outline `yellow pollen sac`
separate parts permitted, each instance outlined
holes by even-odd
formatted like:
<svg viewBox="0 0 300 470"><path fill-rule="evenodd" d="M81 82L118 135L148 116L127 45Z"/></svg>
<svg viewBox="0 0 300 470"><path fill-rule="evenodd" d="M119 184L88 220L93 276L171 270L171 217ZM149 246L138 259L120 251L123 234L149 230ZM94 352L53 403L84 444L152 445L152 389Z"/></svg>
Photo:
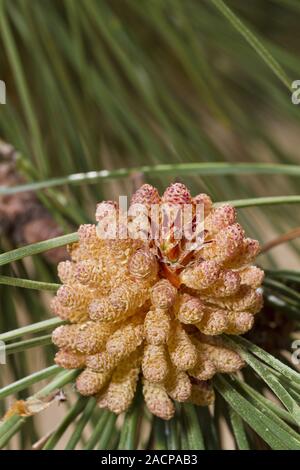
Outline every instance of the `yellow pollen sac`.
<svg viewBox="0 0 300 470"><path fill-rule="evenodd" d="M176 370L175 368L171 368L169 372L168 376L165 382L165 388L169 396L174 400L180 402L184 402L188 400L191 394L192 385L189 376L186 372Z"/></svg>
<svg viewBox="0 0 300 470"><path fill-rule="evenodd" d="M228 325L228 316L227 311L219 308L207 308L203 317L201 321L195 325L202 333L209 335L218 335L223 333L226 329Z"/></svg>
<svg viewBox="0 0 300 470"><path fill-rule="evenodd" d="M58 297L57 296L52 299L50 307L54 314L58 315L61 319L65 320L69 320L72 323L80 323L88 320L89 318L87 310L87 307L77 308L66 307L62 305Z"/></svg>
<svg viewBox="0 0 300 470"><path fill-rule="evenodd" d="M56 297L62 306L73 310L82 311L86 310L91 298L92 292L87 290L84 286L80 285L72 284L74 285L62 285L57 292L57 297Z"/></svg>
<svg viewBox="0 0 300 470"><path fill-rule="evenodd" d="M76 351L87 354L92 354L98 352L105 344L110 335L113 333L114 329L113 325L101 324L90 321L82 324L65 325L61 326L54 330L52 337L52 341L59 347Z"/></svg>
<svg viewBox="0 0 300 470"><path fill-rule="evenodd" d="M252 328L254 324L254 316L251 312L230 311L228 314L228 324L225 330L226 334L239 335L244 334Z"/></svg>
<svg viewBox="0 0 300 470"><path fill-rule="evenodd" d="M223 373L232 373L241 369L245 364L239 355L234 351L225 346L220 338L211 337L203 334L193 338L193 342L197 349L198 353L198 361L196 367L192 372L193 376L201 380L206 380L218 372ZM205 377L205 370L208 374L209 369L211 369L211 375ZM203 377L199 378L201 374ZM196 375L195 372L199 372Z"/></svg>
<svg viewBox="0 0 300 470"><path fill-rule="evenodd" d="M182 272L180 276L181 282L190 288L198 290L206 289L215 283L218 279L220 271L220 267L217 262L213 261L204 261L190 267L185 268Z"/></svg>
<svg viewBox="0 0 300 470"><path fill-rule="evenodd" d="M212 388L207 382L200 382L196 384L193 384L192 387L191 394L188 401L193 404L199 406L207 406L213 403L215 398L214 390Z"/></svg>
<svg viewBox="0 0 300 470"><path fill-rule="evenodd" d="M144 328L142 318L137 317L133 319L132 318L132 322L128 322L113 333L107 342L106 347L107 352L114 358L118 360L127 356L137 348L142 342L144 338Z"/></svg>
<svg viewBox="0 0 300 470"><path fill-rule="evenodd" d="M71 369L82 368L85 366L86 362L86 356L83 354L76 352L69 351L61 349L56 353L55 358L55 362L57 365L66 369Z"/></svg>
<svg viewBox="0 0 300 470"><path fill-rule="evenodd" d="M169 420L173 417L175 413L175 409L174 405L172 401L163 387L158 384L154 384L144 379L143 389L143 393L146 405L151 413L160 418L165 420Z"/></svg>
<svg viewBox="0 0 300 470"><path fill-rule="evenodd" d="M236 212L235 208L227 204L216 208L212 210L205 220L204 227L208 232L210 236L215 236L218 232L235 223L236 219Z"/></svg>
<svg viewBox="0 0 300 470"><path fill-rule="evenodd" d="M171 325L170 315L163 309L158 309L151 310L146 314L144 326L145 334L146 341L150 344L157 345L166 343L169 337Z"/></svg>
<svg viewBox="0 0 300 470"><path fill-rule="evenodd" d="M89 396L97 394L106 384L110 378L111 373L103 372L96 372L91 370L87 368L79 375L76 381L76 385L77 389L81 394L85 396Z"/></svg>
<svg viewBox="0 0 300 470"><path fill-rule="evenodd" d="M242 311L248 310L255 314L261 309L262 305L262 294L249 286L243 285L236 294L231 296L222 298L218 298L214 297L210 299L211 303L215 304L222 308L225 308L229 310Z"/></svg>
<svg viewBox="0 0 300 470"><path fill-rule="evenodd" d="M227 259L224 264L226 267L233 268L238 268L243 267L253 262L258 255L260 251L260 247L258 241L249 238L245 238L242 243L242 245L234 257Z"/></svg>
<svg viewBox="0 0 300 470"><path fill-rule="evenodd" d="M255 266L251 266L243 269L239 271L239 273L241 280L241 284L247 285L255 289L261 286L262 283L264 278L264 271L261 269Z"/></svg>
<svg viewBox="0 0 300 470"><path fill-rule="evenodd" d="M193 369L189 370L189 375L197 379L202 381L202 380L206 381L206 380L210 379L216 374L217 370L213 362L208 358L207 359L206 351L205 353L199 352L199 363Z"/></svg>
<svg viewBox="0 0 300 470"><path fill-rule="evenodd" d="M100 255L102 250L104 245L105 247L106 241L100 239L97 235L96 226L92 224L80 225L78 232L79 240L79 245L84 257L88 257L96 259Z"/></svg>
<svg viewBox="0 0 300 470"><path fill-rule="evenodd" d="M212 259L219 263L223 265L230 261L235 257L239 255L243 248L244 234L242 227L238 224L233 225L229 226L217 233L215 237L212 242L204 246L203 254L206 259Z"/></svg>
<svg viewBox="0 0 300 470"><path fill-rule="evenodd" d="M241 277L239 272L231 270L225 269L227 270L222 270L217 281L208 289L202 291L202 296L203 298L207 297L212 296L224 297L232 295L238 292L241 284Z"/></svg>
<svg viewBox="0 0 300 470"><path fill-rule="evenodd" d="M138 380L141 358L140 353L134 352L125 360L120 363L116 368L112 376L105 395L107 406L109 410L117 414L124 412L128 409L134 397Z"/></svg>
<svg viewBox="0 0 300 470"><path fill-rule="evenodd" d="M92 354L98 352L102 348L109 337L114 331L114 325L102 324L96 323L91 321L84 324L85 325L80 325L76 338L75 344L78 351L83 352L87 354Z"/></svg>
<svg viewBox="0 0 300 470"><path fill-rule="evenodd" d="M162 279L153 286L151 290L151 297L152 305L156 308L163 309L167 309L173 306L175 302L177 294L177 290L167 279Z"/></svg>
<svg viewBox="0 0 300 470"><path fill-rule="evenodd" d="M89 306L89 312L90 316L93 320L117 322L121 320L124 320L128 317L135 314L137 310L143 306L149 296L149 292L147 287L143 283L139 283L128 280L126 284L123 284L114 289L109 296L93 300Z"/></svg>
<svg viewBox="0 0 300 470"><path fill-rule="evenodd" d="M96 213L97 224L80 225L78 232L78 241L68 247L70 260L58 263L58 275L62 283L51 303L52 312L67 323L53 330L52 340L58 349L54 360L57 365L66 369L81 369L76 381L77 390L82 396L96 396L98 406L119 414L128 410L135 396L138 380L142 381L144 400L150 412L162 419L169 420L174 416L176 402L192 403L198 406L207 406L214 402L214 390L209 380L217 373L235 373L244 366L243 359L220 339L222 334L240 335L252 329L255 316L263 306L261 288L264 272L252 264L260 250L258 240L247 238L243 229L237 221L236 210L228 204L214 206L208 194L202 194L192 197L188 188L183 183L175 183L166 189L162 197L153 186L145 184L133 195L127 221L115 201L107 201L99 204ZM188 230L179 230L174 219L169 227L165 219L175 214L179 218L180 210L190 204L195 234L204 233L201 243L189 243ZM135 217L134 205L138 205L136 215L145 217L157 231L155 239L146 236L140 231L132 237L133 231L139 224ZM114 228L114 212L119 216L114 238L104 237L106 228ZM203 210L204 221L198 221L199 207Z"/></svg>
<svg viewBox="0 0 300 470"><path fill-rule="evenodd" d="M97 260L84 260L76 263L75 277L78 282L85 286L88 286L95 289L104 289L104 293L109 293L109 287L105 278L105 268L101 260L95 261Z"/></svg>
<svg viewBox="0 0 300 470"><path fill-rule="evenodd" d="M197 353L196 349L185 330L184 330L179 322L174 322L168 343L168 347L170 358L175 367L179 370L183 370L184 371L193 368L196 363L197 359Z"/></svg>
<svg viewBox="0 0 300 470"><path fill-rule="evenodd" d="M135 279L142 280L150 282L154 280L157 276L158 270L158 263L156 258L154 254L145 249L141 249L134 253L130 259L128 266L130 275Z"/></svg>
<svg viewBox="0 0 300 470"><path fill-rule="evenodd" d="M78 325L62 325L55 329L52 334L52 340L54 344L60 348L62 348L70 350L76 350L75 343L76 334L78 330Z"/></svg>
<svg viewBox="0 0 300 470"><path fill-rule="evenodd" d="M112 371L118 362L117 359L105 350L102 350L102 351L93 355L90 355L86 357L86 365L91 369L99 372Z"/></svg>
<svg viewBox="0 0 300 470"><path fill-rule="evenodd" d="M211 199L207 194L203 193L202 193L192 198L192 201L195 206L200 205L203 207L204 216L207 217L211 211L213 206L212 200Z"/></svg>
<svg viewBox="0 0 300 470"><path fill-rule="evenodd" d="M150 382L156 383L161 382L165 379L168 373L168 366L166 350L163 345L155 345L149 344L145 346L144 351L142 363L142 369L144 377Z"/></svg>
<svg viewBox="0 0 300 470"><path fill-rule="evenodd" d="M188 294L182 294L179 299L179 302L177 308L176 316L178 320L182 323L187 324L194 324L200 322L202 319L206 308L204 303L198 298L192 296Z"/></svg>
<svg viewBox="0 0 300 470"><path fill-rule="evenodd" d="M76 279L75 276L75 272L76 264L68 260L67 261L63 261L58 264L57 268L58 272L58 276L62 283L65 284L70 283L74 283Z"/></svg>

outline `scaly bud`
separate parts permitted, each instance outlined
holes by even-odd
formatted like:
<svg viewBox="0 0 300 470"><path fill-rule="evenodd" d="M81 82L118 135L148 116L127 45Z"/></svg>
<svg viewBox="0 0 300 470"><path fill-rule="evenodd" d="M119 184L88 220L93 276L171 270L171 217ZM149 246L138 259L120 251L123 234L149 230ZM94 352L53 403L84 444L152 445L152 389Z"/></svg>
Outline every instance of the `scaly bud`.
<svg viewBox="0 0 300 470"><path fill-rule="evenodd" d="M249 286L255 289L261 286L262 283L264 278L264 271L259 268L255 266L251 266L243 269L239 271L240 278L241 280L241 284L244 284Z"/></svg>
<svg viewBox="0 0 300 470"><path fill-rule="evenodd" d="M197 323L201 321L205 311L205 306L201 300L188 294L182 294L179 299L179 302L177 308L176 316L179 321L185 324L192 324Z"/></svg>
<svg viewBox="0 0 300 470"><path fill-rule="evenodd" d="M75 268L75 264L70 261L63 261L58 264L57 268L58 272L58 276L62 283L67 284L65 283L70 283L75 282L75 278L74 274Z"/></svg>
<svg viewBox="0 0 300 470"><path fill-rule="evenodd" d="M231 225L217 233L217 234L211 243L204 245L203 256L207 259L212 259L219 263L225 264L231 261L240 254L243 249L244 231L239 224Z"/></svg>
<svg viewBox="0 0 300 470"><path fill-rule="evenodd" d="M210 261L203 261L191 266L184 269L180 275L180 279L182 283L189 287L193 289L199 290L208 288L216 282L219 276L220 271L220 267L218 263L212 260Z"/></svg>
<svg viewBox="0 0 300 470"><path fill-rule="evenodd" d="M166 377L168 373L168 365L166 351L164 345L156 345L148 344L145 345L143 358L142 365L142 369L144 377L149 381L154 383L158 382L162 382Z"/></svg>
<svg viewBox="0 0 300 470"><path fill-rule="evenodd" d="M236 212L235 208L226 204L213 209L205 220L204 227L208 232L210 237L215 236L218 232L235 223L236 219Z"/></svg>
<svg viewBox="0 0 300 470"><path fill-rule="evenodd" d="M225 331L227 334L231 334L238 335L244 334L252 328L254 323L254 318L253 314L249 312L231 311L229 312L228 313L228 323L226 328Z"/></svg>
<svg viewBox="0 0 300 470"><path fill-rule="evenodd" d="M213 403L214 401L215 395L213 390L211 386L208 382L203 381L202 383L201 381L196 384L192 384L192 389L191 394L188 401L193 404L199 406L207 406Z"/></svg>
<svg viewBox="0 0 300 470"><path fill-rule="evenodd" d="M225 310L215 307L216 308L211 307L207 307L203 317L201 321L195 325L199 330L205 334L210 335L218 335L223 333L226 329L228 325L227 313Z"/></svg>
<svg viewBox="0 0 300 470"><path fill-rule="evenodd" d="M100 391L106 384L109 380L111 374L106 372L95 372L87 368L79 375L76 381L76 385L78 392L85 396L89 396L94 395Z"/></svg>
<svg viewBox="0 0 300 470"><path fill-rule="evenodd" d="M151 310L146 314L144 326L145 332L145 338L149 344L157 345L166 343L168 339L170 332L170 318L168 314L165 310L161 309L154 309L156 310Z"/></svg>
<svg viewBox="0 0 300 470"><path fill-rule="evenodd" d="M128 266L130 275L135 279L150 282L156 278L158 270L158 264L155 255L148 250L144 249L140 249L133 254L130 259Z"/></svg>
<svg viewBox="0 0 300 470"><path fill-rule="evenodd" d="M207 217L209 214L212 208L212 201L210 197L206 194L205 193L201 193L194 197L193 196L192 203L195 205L201 205L203 208L204 212L204 216Z"/></svg>
<svg viewBox="0 0 300 470"><path fill-rule="evenodd" d="M144 184L134 193L131 199L131 205L136 204L140 204L145 205L148 209L152 205L161 203L160 202L160 197L158 192L157 189L152 186L148 184Z"/></svg>
<svg viewBox="0 0 300 470"><path fill-rule="evenodd" d="M90 355L86 357L86 363L87 367L95 371L102 372L108 372L113 370L117 363L117 359L105 350L102 350L102 351L93 355Z"/></svg>
<svg viewBox="0 0 300 470"><path fill-rule="evenodd" d="M147 406L150 412L161 419L168 420L173 417L175 412L175 408L172 402L164 388L158 384L152 383L144 379L143 392L144 398Z"/></svg>
<svg viewBox="0 0 300 470"><path fill-rule="evenodd" d="M118 365L113 374L106 393L106 400L107 408L111 411L118 414L127 410L133 400L136 389L140 367L141 358L140 357L140 352L136 351Z"/></svg>
<svg viewBox="0 0 300 470"><path fill-rule="evenodd" d="M181 183L175 183L171 185L165 190L165 191L162 197L162 202L165 203L173 204L174 205L191 204L192 201L191 196L189 191L185 185Z"/></svg>
<svg viewBox="0 0 300 470"><path fill-rule="evenodd" d="M82 368L85 366L85 362L86 356L83 354L76 352L67 351L63 349L61 349L56 353L55 358L55 362L57 365L66 369L73 369Z"/></svg>
<svg viewBox="0 0 300 470"><path fill-rule="evenodd" d="M168 394L171 398L177 401L182 402L187 401L191 394L192 385L188 374L182 371L179 371L174 368L172 368L169 374L165 383L165 387Z"/></svg>
<svg viewBox="0 0 300 470"><path fill-rule="evenodd" d="M114 358L118 360L127 356L135 350L142 342L144 338L143 317L139 318L135 318L131 321L127 322L113 333L107 342L106 349L109 354Z"/></svg>
<svg viewBox="0 0 300 470"><path fill-rule="evenodd" d="M168 347L171 361L177 369L182 370L187 370L192 368L195 366L197 359L197 352L195 347L191 341L188 335L182 327L179 322L174 322L168 343Z"/></svg>
<svg viewBox="0 0 300 470"><path fill-rule="evenodd" d="M90 317L94 320L116 322L125 319L133 314L144 304L148 297L148 289L142 284L128 280L126 284L122 284L112 291L109 297L105 297L92 301L89 308Z"/></svg>
<svg viewBox="0 0 300 470"><path fill-rule="evenodd" d="M177 294L177 290L167 279L162 279L153 286L151 290L151 300L154 307L160 309L168 309L174 305L176 298Z"/></svg>

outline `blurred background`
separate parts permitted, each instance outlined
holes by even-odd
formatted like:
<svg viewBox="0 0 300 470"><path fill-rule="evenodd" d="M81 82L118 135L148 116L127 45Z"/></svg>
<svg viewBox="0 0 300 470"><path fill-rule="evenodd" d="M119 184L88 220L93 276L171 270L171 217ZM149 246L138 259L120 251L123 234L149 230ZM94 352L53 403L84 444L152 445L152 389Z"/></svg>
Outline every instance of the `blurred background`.
<svg viewBox="0 0 300 470"><path fill-rule="evenodd" d="M0 203L1 250L5 251L14 247L76 230L78 224L93 220L96 202L103 199L116 199L119 194L130 194L145 181L154 184L161 190L174 180L186 183L193 193L208 192L215 201L294 194L300 190L297 180L283 175L243 175L235 176L209 175L181 170L163 173L151 173L139 168L146 165L206 162L290 163L299 164L300 131L300 107L292 104L289 86L300 77L300 2L296 0L253 0L249 2L227 0L226 4L253 34L254 42L241 33L240 23L228 20L218 1L204 0L0 0L0 79L6 82L6 105L0 105L0 186L11 186L97 170L125 170L123 177L103 179L95 184L64 185L39 191L3 196ZM299 206L269 206L241 209L239 217L251 237L256 238L263 244L300 225ZM15 289L15 296L8 295L7 286L1 286L0 309L10 315L0 315L0 331L49 317L47 307L49 294ZM57 282L55 263L66 256L63 249L14 264L1 273L53 282ZM264 267L299 268L299 244L296 240L261 257ZM17 378L38 367L43 358L32 355L30 365L24 360L11 360L9 374Z"/></svg>
<svg viewBox="0 0 300 470"><path fill-rule="evenodd" d="M26 179L39 180L93 170L128 168L164 163L213 162L217 161L291 163L299 163L299 106L292 105L290 92L245 39L222 14L211 0L109 0L17 0L11 1L1 0L0 38L1 42L1 79L7 83L7 103L0 108L0 136L22 154L19 164ZM253 0L249 2L230 0L226 3L254 33L283 68L290 83L300 77L299 42L299 2L294 0ZM179 173L146 178L162 188L176 177L189 185L193 191L208 191L217 201L262 195L295 194L296 181L278 176L216 177ZM63 188L51 194L44 191L42 195L52 211L62 213L64 221L77 224L84 219L93 217L94 201L129 192L144 179L139 172L135 177L89 186L73 187L68 191ZM255 210L250 219L258 236L266 230L283 232L289 228L291 214L296 215L294 207L283 212L281 207ZM270 221L275 216L276 227Z"/></svg>

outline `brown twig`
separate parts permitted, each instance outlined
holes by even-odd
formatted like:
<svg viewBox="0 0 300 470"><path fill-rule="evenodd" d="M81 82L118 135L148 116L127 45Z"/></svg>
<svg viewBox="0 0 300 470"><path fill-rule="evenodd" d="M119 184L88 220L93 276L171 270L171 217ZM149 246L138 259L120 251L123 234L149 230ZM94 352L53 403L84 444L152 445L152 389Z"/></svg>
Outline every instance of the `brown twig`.
<svg viewBox="0 0 300 470"><path fill-rule="evenodd" d="M26 244L30 244L58 236L63 233L61 229L48 211L33 192L26 191L21 194L5 195L0 197L0 235L3 234L9 238L15 246L20 246ZM9 187L24 183L24 177L19 173L16 162L16 157L17 153L14 147L0 139L0 186ZM60 261L67 259L68 256L65 247L44 252L43 256L50 262L56 264Z"/></svg>
<svg viewBox="0 0 300 470"><path fill-rule="evenodd" d="M299 237L300 237L300 227L296 227L290 231L274 239L262 246L262 248L260 254L265 253L271 249L277 247L277 246L289 241L293 240Z"/></svg>
<svg viewBox="0 0 300 470"><path fill-rule="evenodd" d="M41 450L52 435L54 432L54 430L51 430L53 431L49 431L46 435L43 436L37 441L32 445L32 450Z"/></svg>

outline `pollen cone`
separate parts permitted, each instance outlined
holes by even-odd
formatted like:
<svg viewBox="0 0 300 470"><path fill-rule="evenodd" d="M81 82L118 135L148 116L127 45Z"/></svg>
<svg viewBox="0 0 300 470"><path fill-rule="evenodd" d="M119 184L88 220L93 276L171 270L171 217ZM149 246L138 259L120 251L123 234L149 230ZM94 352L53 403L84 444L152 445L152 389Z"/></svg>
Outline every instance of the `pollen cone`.
<svg viewBox="0 0 300 470"><path fill-rule="evenodd" d="M142 186L133 196L132 203L149 211L147 219L152 228L152 206L156 208L155 229L163 228L157 237L151 237L151 228L147 237L121 237L117 235L124 232L124 226L120 227L114 239L99 237L98 225L83 225L78 229L79 241L69 247L71 260L59 263L58 272L62 285L52 303L54 313L70 323L53 331L53 342L59 349L54 361L63 368L82 368L77 380L77 389L83 395L96 395L99 399L99 405L117 413L125 411L130 405L134 397L138 380L142 378L144 401L152 413L164 419L170 419L175 411L174 401L189 402L202 406L212 404L215 395L209 380L217 373L233 373L245 365L240 356L225 345L219 335L223 333L239 335L251 329L255 316L262 307L262 295L259 289L263 279L263 271L251 265L259 251L259 242L246 237L243 228L237 223L235 209L227 204L215 208L207 194L200 194L193 198L183 184L176 183L167 188L161 199L156 189L149 185ZM191 241L181 230L182 236L177 238L180 208L190 206L194 233ZM118 214L117 204L110 201L97 206L97 224L105 224L106 214L112 221L113 211ZM197 220L198 206L202 209L204 220ZM167 214L166 205L171 209Z"/></svg>

